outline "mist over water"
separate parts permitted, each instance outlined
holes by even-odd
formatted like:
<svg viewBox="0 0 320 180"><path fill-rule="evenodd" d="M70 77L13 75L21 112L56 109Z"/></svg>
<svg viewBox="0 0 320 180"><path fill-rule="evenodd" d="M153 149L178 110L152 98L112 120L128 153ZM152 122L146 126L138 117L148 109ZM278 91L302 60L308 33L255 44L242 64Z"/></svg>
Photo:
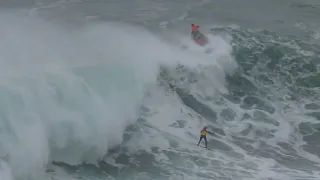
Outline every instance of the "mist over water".
<svg viewBox="0 0 320 180"><path fill-rule="evenodd" d="M146 86L150 83L155 83L159 70L159 62L173 64L182 59L194 65L195 56L188 57L177 48L173 51L155 36L143 29L128 25L116 23L91 23L77 29L68 29L38 18L22 17L13 13L5 13L1 16L0 23L3 27L0 32L3 36L2 47L0 51L1 57L1 139L1 156L6 158L15 177L29 177L34 178L43 173L46 165L52 161L63 162L72 165L84 163L91 163L95 164L102 160L108 149L115 147L121 143L123 139L122 135L127 126L137 121L140 107ZM202 59L206 60L203 55Z"/></svg>
<svg viewBox="0 0 320 180"><path fill-rule="evenodd" d="M145 84L149 82L155 82L158 71L157 64L158 60L154 53L154 48L143 44L139 47L135 46L135 41L150 42L157 42L156 38L146 35L142 38L131 36L124 30L116 25L100 24L89 26L75 30L69 31L53 24L48 23L38 18L25 18L9 14L1 15L0 23L3 27L0 33L3 37L1 45L1 94L1 156L6 157L16 177L28 176L43 172L46 166L51 160L60 161L70 164L89 163L96 163L103 158L109 148L117 146L122 140L123 132L127 125L136 121L144 91ZM122 37L115 40L116 35L106 32L115 32ZM131 31L142 32L130 26ZM120 40L126 42L121 45Z"/></svg>

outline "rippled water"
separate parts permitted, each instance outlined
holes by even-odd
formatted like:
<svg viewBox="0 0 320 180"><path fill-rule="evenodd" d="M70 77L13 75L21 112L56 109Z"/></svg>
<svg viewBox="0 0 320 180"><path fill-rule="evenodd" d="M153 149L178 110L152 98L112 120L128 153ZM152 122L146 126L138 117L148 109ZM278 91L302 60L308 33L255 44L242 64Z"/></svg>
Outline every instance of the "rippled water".
<svg viewBox="0 0 320 180"><path fill-rule="evenodd" d="M143 0L99 1L40 1L1 1L0 21L2 38L0 52L1 73L0 86L0 177L5 180L18 179L170 179L226 179L240 179L305 180L318 179L320 175L320 147L319 142L320 125L319 76L320 64L318 11L320 6L319 1L285 1L245 0L240 2L208 0L196 1L147 1ZM191 42L189 36L191 23L199 23L201 31L208 35L211 40L210 47L215 50L209 55ZM206 125L214 135L208 135L208 149L196 146L200 131ZM180 49L181 44L187 45L189 49Z"/></svg>

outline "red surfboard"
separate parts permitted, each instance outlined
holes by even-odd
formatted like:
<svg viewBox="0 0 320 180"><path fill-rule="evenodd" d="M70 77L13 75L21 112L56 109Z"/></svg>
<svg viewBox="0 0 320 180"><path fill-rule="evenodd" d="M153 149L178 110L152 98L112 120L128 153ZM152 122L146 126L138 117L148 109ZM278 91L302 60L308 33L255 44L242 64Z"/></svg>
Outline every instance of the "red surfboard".
<svg viewBox="0 0 320 180"><path fill-rule="evenodd" d="M193 38L193 39L195 42L197 44L201 46L204 46L208 44L209 43L209 39L207 37L200 33L200 34L197 38Z"/></svg>

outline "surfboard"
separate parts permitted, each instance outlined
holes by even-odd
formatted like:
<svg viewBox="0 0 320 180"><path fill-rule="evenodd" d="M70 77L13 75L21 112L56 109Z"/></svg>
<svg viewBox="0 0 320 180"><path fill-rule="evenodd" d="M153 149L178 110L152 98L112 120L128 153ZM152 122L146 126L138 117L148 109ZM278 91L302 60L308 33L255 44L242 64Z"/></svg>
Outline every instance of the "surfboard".
<svg viewBox="0 0 320 180"><path fill-rule="evenodd" d="M206 148L207 149L205 146L199 145L199 147ZM198 146L198 145L197 144L197 146Z"/></svg>

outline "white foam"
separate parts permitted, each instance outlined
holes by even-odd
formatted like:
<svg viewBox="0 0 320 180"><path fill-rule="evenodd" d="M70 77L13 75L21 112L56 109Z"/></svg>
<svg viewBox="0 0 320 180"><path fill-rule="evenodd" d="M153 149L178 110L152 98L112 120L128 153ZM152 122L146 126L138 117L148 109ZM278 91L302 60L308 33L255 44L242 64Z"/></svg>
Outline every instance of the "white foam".
<svg viewBox="0 0 320 180"><path fill-rule="evenodd" d="M217 112L226 106L236 112L237 116L235 121L227 122L222 119L219 121L223 127L226 136L218 138L209 136L208 139L214 139L228 145L237 156L233 156L228 151L222 151L218 148L214 148L214 152L210 153L206 150L195 147L198 141L199 131L205 124L218 125L198 117L194 111L183 104L178 96L160 88L154 88L150 93L150 97L145 100L145 104L151 111L144 117L147 121L148 126L158 130L145 133L139 145L139 139L134 139L137 145L136 149L142 148L146 150L155 145L161 149L177 153L181 158L181 162L175 164L178 168L182 168L189 172L188 177L193 178L199 173L212 174L212 168L218 177L223 177L222 173L228 172L227 178L234 178L234 174L249 179L291 179L295 177L319 176L313 172L305 172L302 167L301 170L295 169L290 169L270 158L257 157L247 154L249 152L234 144L231 135L235 135L245 129L244 125L248 123L254 125L255 129L263 131L272 131L276 130L275 138L267 140L267 138L257 136L253 133L245 137L257 141L251 144L259 149L260 142L266 143L270 146L278 147L277 142L285 142L291 144L292 140L292 136L295 132L292 126L292 121L298 123L302 120L299 114L282 114L281 107L277 107L277 102L269 102L278 109L275 114L270 116L280 123L280 127L269 123L249 120L241 121L242 114L253 112L249 110L245 111L237 104L230 102L225 102L225 105L215 105L209 101L197 99L208 105ZM234 63L232 63L232 58L224 58L225 61L218 61L219 54L203 57L203 52L191 48L185 52L187 56L185 62L180 61L178 62L188 67L185 71L176 71L176 69L169 71L170 80L177 86L196 96L212 98L218 92L226 92L224 85L224 75L229 72L227 68L234 69ZM209 166L199 166L195 164L190 165L188 157L196 157L207 162ZM197 80L194 84L180 79L188 78L189 73L193 75L198 75L201 71L205 72ZM182 120L186 121L186 126L178 128L170 126L177 120ZM309 155L303 151L297 153L317 163L317 157ZM168 139L179 141L177 148L169 147ZM162 157L166 154L162 154L161 162L172 163L168 158ZM212 160L220 162L220 165L209 165ZM210 68L219 67L217 71L210 73ZM222 50L220 55L225 56L228 51ZM275 149L276 151L284 156L289 156L279 150ZM197 57L199 61L192 61ZM243 166L252 166L249 169ZM200 83L205 81L208 79L207 83ZM189 163L189 166L184 165Z"/></svg>
<svg viewBox="0 0 320 180"><path fill-rule="evenodd" d="M158 74L158 64L167 50L163 44L145 30L130 26L112 23L92 23L81 28L68 31L62 27L34 18L16 16L12 14L1 14L0 23L2 27L0 33L3 37L0 43L0 68L1 72L0 85L0 115L0 154L9 155L7 162L10 167L15 178L43 176L46 165L50 160L61 161L71 164L78 164L84 162L95 163L103 158L108 149L121 143L123 132L127 125L136 122L146 83L155 82Z"/></svg>
<svg viewBox="0 0 320 180"><path fill-rule="evenodd" d="M0 179L3 180L12 180L14 179L12 173L10 166L5 162L1 160L0 161Z"/></svg>

